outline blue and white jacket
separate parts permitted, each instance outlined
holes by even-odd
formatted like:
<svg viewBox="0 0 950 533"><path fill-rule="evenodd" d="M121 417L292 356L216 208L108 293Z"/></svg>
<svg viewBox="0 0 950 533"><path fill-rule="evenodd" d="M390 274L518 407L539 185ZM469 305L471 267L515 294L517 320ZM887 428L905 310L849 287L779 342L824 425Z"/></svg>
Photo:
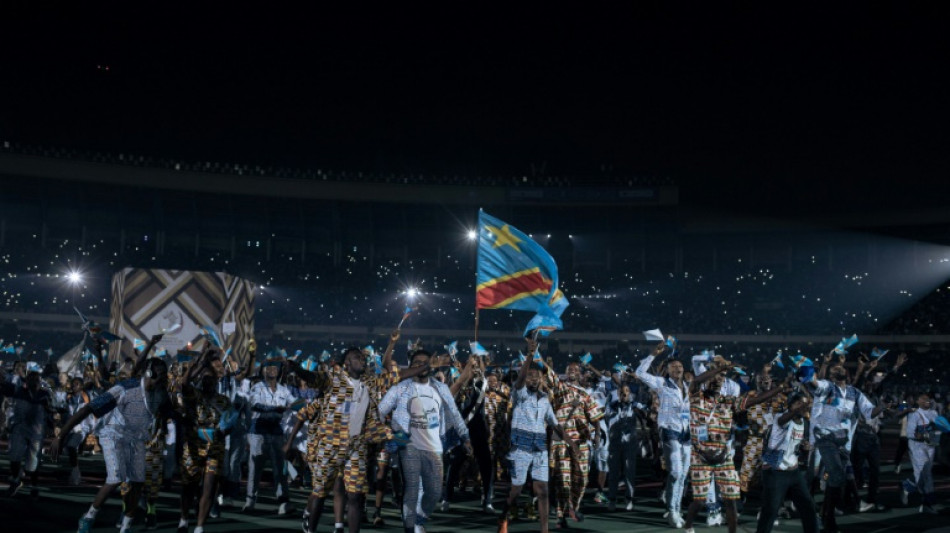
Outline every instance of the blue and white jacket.
<svg viewBox="0 0 950 533"><path fill-rule="evenodd" d="M381 420L385 420L388 415L392 413L391 427L397 432L409 433L410 423L409 402L415 395L413 379L405 379L394 386L387 391L380 403L378 409ZM430 378L428 384L436 390L441 399L441 415L440 435L445 443L446 429L449 425L454 429L459 439L463 442L469 441L468 428L456 405L455 401L448 386L437 380Z"/></svg>

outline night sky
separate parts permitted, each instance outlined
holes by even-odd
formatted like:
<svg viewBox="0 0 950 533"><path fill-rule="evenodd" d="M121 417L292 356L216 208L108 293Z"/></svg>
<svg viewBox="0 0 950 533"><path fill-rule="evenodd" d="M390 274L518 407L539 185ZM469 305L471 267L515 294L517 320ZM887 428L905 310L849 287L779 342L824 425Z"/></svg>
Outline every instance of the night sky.
<svg viewBox="0 0 950 533"><path fill-rule="evenodd" d="M719 205L759 212L877 209L944 206L949 202L948 17L939 7L867 6L800 8L796 11L698 10L697 5L648 3L628 11L556 11L545 6L517 12L506 6L456 4L450 9L381 10L366 4L354 12L292 11L261 2L255 10L222 3L216 10L153 3L153 10L95 10L77 6L51 11L5 9L2 24L0 139L24 143L189 159L374 172L519 175L543 168L547 174L584 177L598 174L668 176L681 185L683 203Z"/></svg>

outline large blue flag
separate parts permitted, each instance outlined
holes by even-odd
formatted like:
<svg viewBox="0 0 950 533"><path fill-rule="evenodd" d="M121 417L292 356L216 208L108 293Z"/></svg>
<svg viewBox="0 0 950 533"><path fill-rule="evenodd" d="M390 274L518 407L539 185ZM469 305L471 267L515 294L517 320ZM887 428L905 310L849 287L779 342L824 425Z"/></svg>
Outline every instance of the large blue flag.
<svg viewBox="0 0 950 533"><path fill-rule="evenodd" d="M567 299L558 288L558 270L553 258L537 243L521 231L498 219L480 210L479 220L476 302L477 309L493 309L504 308L538 312L547 307L543 314L547 317L559 317L568 305Z"/></svg>

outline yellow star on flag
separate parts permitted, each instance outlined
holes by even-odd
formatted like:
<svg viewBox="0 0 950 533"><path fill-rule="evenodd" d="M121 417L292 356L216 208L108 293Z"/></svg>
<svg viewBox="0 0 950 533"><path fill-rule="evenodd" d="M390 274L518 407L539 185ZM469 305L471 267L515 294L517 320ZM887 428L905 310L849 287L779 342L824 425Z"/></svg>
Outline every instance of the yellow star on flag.
<svg viewBox="0 0 950 533"><path fill-rule="evenodd" d="M524 242L511 233L509 225L505 224L501 229L493 226L486 226L486 229L496 237L492 247L497 248L506 245L510 246L521 254L521 250L517 245L517 243Z"/></svg>

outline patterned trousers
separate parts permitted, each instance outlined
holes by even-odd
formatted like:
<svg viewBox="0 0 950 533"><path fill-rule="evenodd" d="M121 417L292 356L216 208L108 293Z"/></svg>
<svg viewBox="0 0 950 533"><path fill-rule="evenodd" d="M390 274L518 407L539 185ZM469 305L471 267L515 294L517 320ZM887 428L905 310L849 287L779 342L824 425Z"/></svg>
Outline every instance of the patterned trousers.
<svg viewBox="0 0 950 533"><path fill-rule="evenodd" d="M743 457L739 475L741 492L748 492L751 481L758 469L759 463L763 452L764 444L763 439L759 437L750 435L743 449Z"/></svg>
<svg viewBox="0 0 950 533"><path fill-rule="evenodd" d="M571 460L567 444L561 441L551 443L550 465L553 470L551 478L554 486L556 501L556 510L558 518L564 517L564 513L572 509L579 509L587 484L590 465L590 446L586 443L578 443L578 456L576 462Z"/></svg>
<svg viewBox="0 0 950 533"><path fill-rule="evenodd" d="M399 451L399 457L404 483L404 491L402 511L404 527L409 531L417 525L423 526L442 496L443 465L441 453L419 450L410 444Z"/></svg>

